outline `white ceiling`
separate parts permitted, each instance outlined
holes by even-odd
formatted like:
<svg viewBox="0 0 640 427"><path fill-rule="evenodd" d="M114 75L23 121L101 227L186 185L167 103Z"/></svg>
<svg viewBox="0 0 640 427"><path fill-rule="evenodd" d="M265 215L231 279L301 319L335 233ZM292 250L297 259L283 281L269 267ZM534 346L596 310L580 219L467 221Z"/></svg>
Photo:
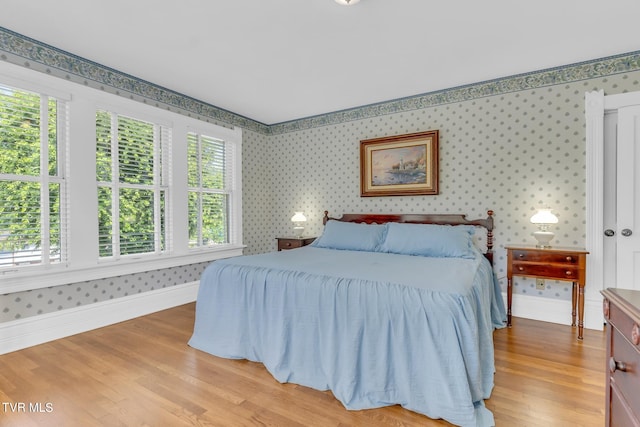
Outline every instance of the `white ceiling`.
<svg viewBox="0 0 640 427"><path fill-rule="evenodd" d="M353 6L340 6L332 0L55 0L1 0L0 5L0 26L82 57L266 124L272 124L482 81L640 50L640 0L539 0L532 2L513 0L362 0Z"/></svg>

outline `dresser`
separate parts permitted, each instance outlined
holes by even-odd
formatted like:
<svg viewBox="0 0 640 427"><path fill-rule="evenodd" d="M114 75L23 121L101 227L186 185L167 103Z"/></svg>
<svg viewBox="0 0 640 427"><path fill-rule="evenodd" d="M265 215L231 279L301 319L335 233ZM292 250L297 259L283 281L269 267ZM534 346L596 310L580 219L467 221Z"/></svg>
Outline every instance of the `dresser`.
<svg viewBox="0 0 640 427"><path fill-rule="evenodd" d="M607 322L606 335L607 345L606 408L606 427L629 426L640 427L640 291L609 288L601 292L604 297L603 305L604 315Z"/></svg>
<svg viewBox="0 0 640 427"><path fill-rule="evenodd" d="M518 276L563 281L569 281L573 283L572 296L572 326L576 326L576 311L578 315L578 339L583 339L584 319L584 289L586 282L586 257L588 252L579 248L539 248L531 246L506 246L507 252L507 316L508 326L511 326L512 316L511 312L512 300L513 277Z"/></svg>

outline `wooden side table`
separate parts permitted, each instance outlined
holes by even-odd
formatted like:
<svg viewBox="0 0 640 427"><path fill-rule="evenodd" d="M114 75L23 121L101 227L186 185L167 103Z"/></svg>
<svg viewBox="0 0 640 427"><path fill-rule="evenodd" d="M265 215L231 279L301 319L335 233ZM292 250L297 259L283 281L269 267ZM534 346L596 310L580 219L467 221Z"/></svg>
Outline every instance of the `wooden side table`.
<svg viewBox="0 0 640 427"><path fill-rule="evenodd" d="M276 239L278 243L278 251L290 249L299 248L311 244L317 237L277 237Z"/></svg>
<svg viewBox="0 0 640 427"><path fill-rule="evenodd" d="M564 281L569 281L573 282L572 299L572 326L576 326L576 309L578 313L578 339L583 339L584 317L584 289L586 282L586 259L587 251L577 248L539 248L531 246L506 246L507 252L507 316L508 326L511 326L511 317L513 276L523 276L535 278Z"/></svg>

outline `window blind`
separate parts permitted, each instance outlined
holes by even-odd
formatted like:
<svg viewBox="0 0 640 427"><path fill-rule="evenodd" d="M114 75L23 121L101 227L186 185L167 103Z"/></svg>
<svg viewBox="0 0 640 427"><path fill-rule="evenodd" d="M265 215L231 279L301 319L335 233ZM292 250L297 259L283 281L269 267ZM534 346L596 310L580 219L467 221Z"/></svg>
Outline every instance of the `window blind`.
<svg viewBox="0 0 640 427"><path fill-rule="evenodd" d="M166 250L168 245L166 221L167 213L169 166L170 157L168 153L171 135L170 129L160 125L104 111L99 111L96 115L96 169L98 184L99 252L101 257L118 257L125 255L160 253Z"/></svg>
<svg viewBox="0 0 640 427"><path fill-rule="evenodd" d="M193 248L229 243L231 227L229 201L233 191L233 155L232 144L226 144L224 140L193 132L187 134L188 148L189 246Z"/></svg>
<svg viewBox="0 0 640 427"><path fill-rule="evenodd" d="M64 228L66 207L65 188L61 165L63 154L62 147L58 144L59 136L63 131L66 118L64 102L45 95L6 86L0 86L0 201L0 268L29 265L58 263L66 259Z"/></svg>

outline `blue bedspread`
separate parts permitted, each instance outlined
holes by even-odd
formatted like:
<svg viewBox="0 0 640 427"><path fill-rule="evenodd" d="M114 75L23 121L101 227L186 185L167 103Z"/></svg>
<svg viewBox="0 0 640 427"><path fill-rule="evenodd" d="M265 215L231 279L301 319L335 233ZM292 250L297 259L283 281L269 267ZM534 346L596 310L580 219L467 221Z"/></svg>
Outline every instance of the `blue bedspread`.
<svg viewBox="0 0 640 427"><path fill-rule="evenodd" d="M331 250L307 246L300 249L220 260L211 264L202 275L197 301L194 333L189 343L193 347L221 357L246 359L261 362L278 381L295 383L321 390L330 389L347 409L363 409L399 404L408 409L461 426L493 426L493 415L484 407L483 400L489 397L493 387L494 367L493 329L502 326L506 316L498 285L489 264L480 253L475 259L421 257L381 253Z"/></svg>

